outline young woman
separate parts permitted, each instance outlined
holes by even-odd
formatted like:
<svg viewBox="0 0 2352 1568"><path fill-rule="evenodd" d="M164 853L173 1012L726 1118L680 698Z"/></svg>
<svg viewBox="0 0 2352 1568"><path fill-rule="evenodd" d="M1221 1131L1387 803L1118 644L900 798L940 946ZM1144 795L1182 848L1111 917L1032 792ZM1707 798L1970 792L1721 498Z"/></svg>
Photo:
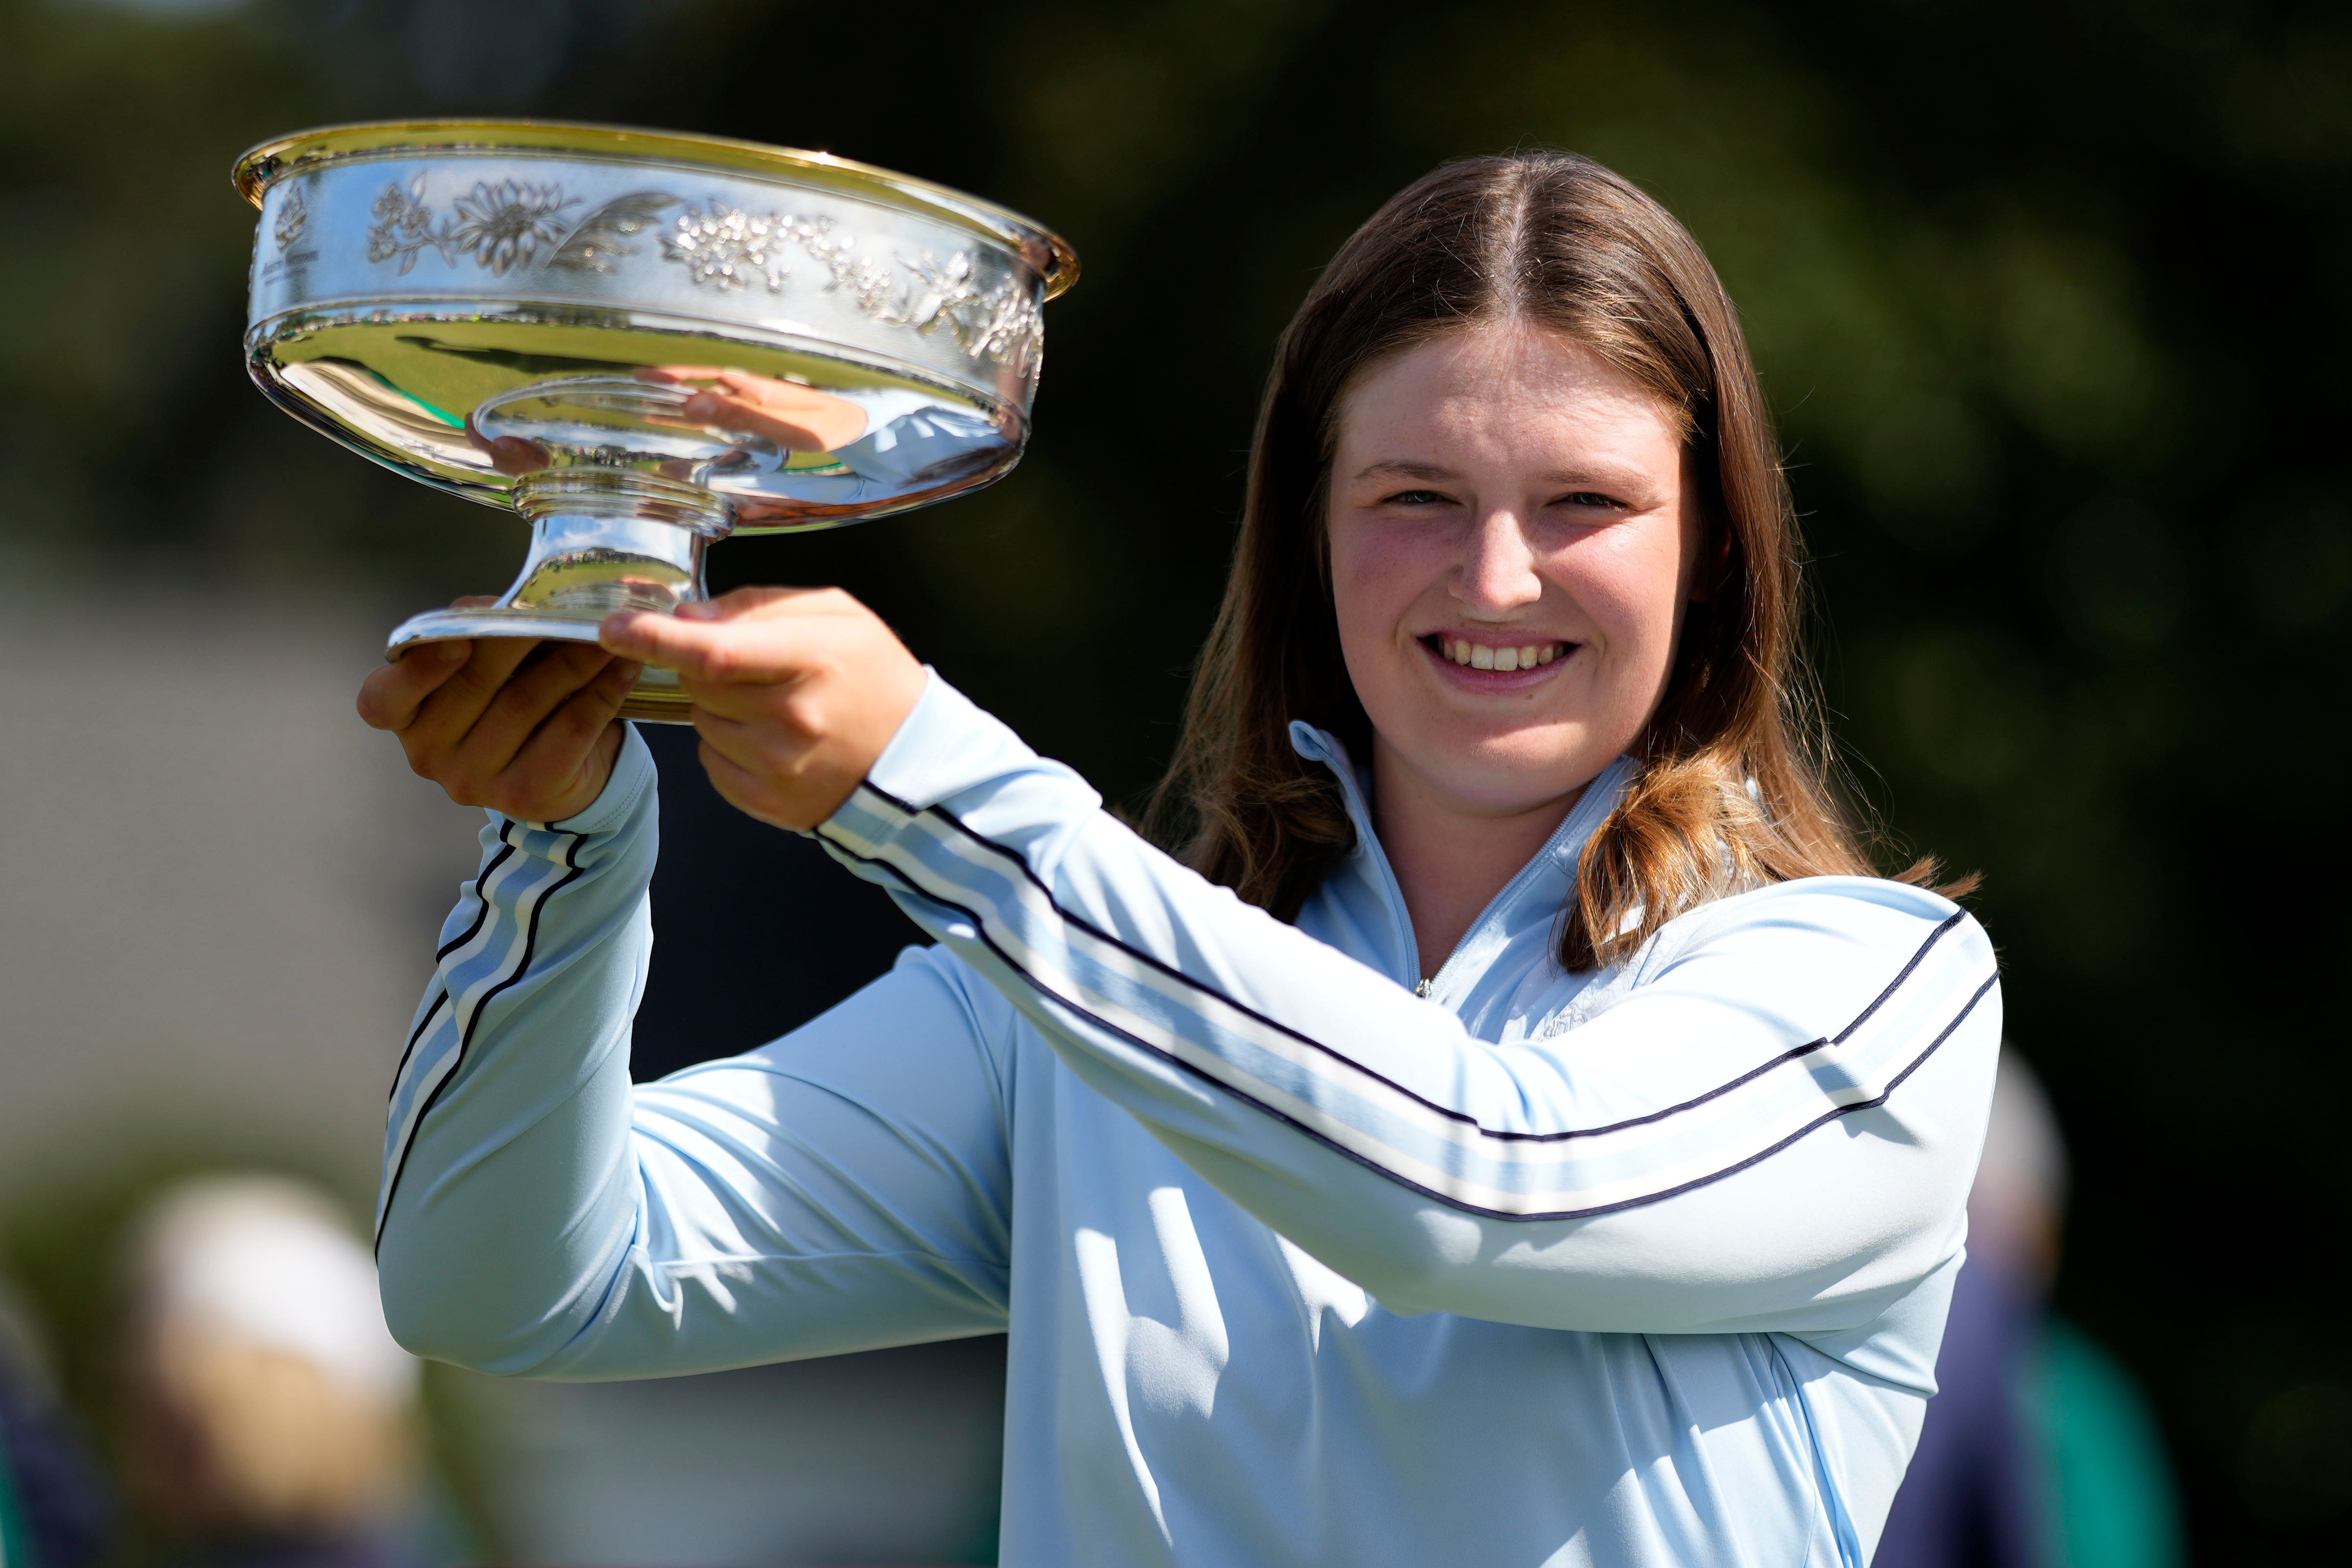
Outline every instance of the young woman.
<svg viewBox="0 0 2352 1568"><path fill-rule="evenodd" d="M1448 166L1389 202L1342 249L1283 339L1261 418L1238 553L1167 794L1195 824L1182 857L1162 854L909 655L874 616L840 593L740 592L682 618L615 616L604 648L423 647L371 678L361 706L458 799L489 807L483 868L454 912L392 1101L380 1229L389 1321L418 1352L504 1373L584 1379L675 1373L1010 1329L1004 1561L1031 1564L1844 1563L1866 1561L1920 1426L1986 1113L2000 1024L1994 954L1970 917L1932 890L1874 877L1824 785L1794 653L1797 546L1768 420L1731 306L1697 247L1659 205L1591 162L1547 153ZM626 1047L649 947L655 770L614 708L641 660L680 671L717 787L752 816L814 835L936 940L830 1014L762 1049L632 1089Z"/></svg>

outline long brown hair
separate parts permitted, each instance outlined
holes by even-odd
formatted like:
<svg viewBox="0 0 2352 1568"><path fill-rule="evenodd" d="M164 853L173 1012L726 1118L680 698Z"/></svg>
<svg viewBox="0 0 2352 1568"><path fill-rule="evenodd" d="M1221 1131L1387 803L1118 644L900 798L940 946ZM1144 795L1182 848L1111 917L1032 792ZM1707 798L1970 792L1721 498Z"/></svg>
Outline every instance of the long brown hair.
<svg viewBox="0 0 2352 1568"><path fill-rule="evenodd" d="M1344 668L1328 569L1325 510L1337 413L1349 388L1374 363L1448 331L1517 320L1560 332L1612 362L1680 417L1703 511L1710 591L1689 606L1664 698L1634 747L1640 773L1583 850L1559 952L1570 972L1622 961L1666 921L1712 898L1780 879L1874 872L1829 784L1826 744L1799 653L1800 543L1770 421L1734 308L1699 246L1664 208L1622 176L1580 155L1540 153L1476 158L1444 166L1390 200L1343 245L1282 336L1260 412L1236 552L1222 607L1196 671L1178 751L1151 804L1155 826L1188 819L1187 863L1287 920L1354 844L1337 780L1294 751L1286 726L1299 719L1338 734L1358 759L1367 757L1371 728ZM1904 879L1932 874L1922 861Z"/></svg>

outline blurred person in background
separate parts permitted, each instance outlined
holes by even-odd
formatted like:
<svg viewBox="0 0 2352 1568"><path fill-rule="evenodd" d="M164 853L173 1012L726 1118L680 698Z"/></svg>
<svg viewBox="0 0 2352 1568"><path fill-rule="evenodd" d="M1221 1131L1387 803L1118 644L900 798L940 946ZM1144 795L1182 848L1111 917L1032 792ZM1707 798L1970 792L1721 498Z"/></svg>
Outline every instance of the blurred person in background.
<svg viewBox="0 0 2352 1568"><path fill-rule="evenodd" d="M129 1490L181 1563L208 1568L395 1568L413 1560L403 1543L418 1490L418 1363L394 1342L383 1321L373 1262L325 1198L296 1182L263 1176L195 1179L165 1191L135 1226L128 1244L126 1337L123 1351Z"/></svg>
<svg viewBox="0 0 2352 1568"><path fill-rule="evenodd" d="M1448 165L1390 201L1345 244L1284 336L1265 403L1234 571L1167 793L1194 818L1177 858L1150 846L837 592L744 591L671 617L608 619L606 650L493 641L418 647L367 680L361 710L457 799L489 807L482 868L451 917L394 1085L378 1224L388 1317L413 1349L495 1373L563 1378L655 1376L1011 1329L1003 1556L1014 1563L1864 1563L1877 1538L1927 1404L1996 1066L1999 979L1985 934L1927 878L1877 879L1826 785L1798 658L1794 514L1736 312L1689 234L1635 186L1581 157L1528 153ZM712 782L751 816L815 836L937 940L837 1008L763 1049L633 1087L628 1035L649 955L656 780L646 744L614 716L642 660L679 669Z"/></svg>
<svg viewBox="0 0 2352 1568"><path fill-rule="evenodd" d="M2173 1486L2158 1427L2129 1373L2108 1352L2045 1306L2061 1257L2069 1164L2057 1119L2038 1079L2013 1047L2003 1046L1982 1160L1969 1198L1968 1258L1957 1283L1937 1369L1939 1394L1929 1405L1916 1455L1893 1504L1876 1568L2180 1568L2186 1556Z"/></svg>
<svg viewBox="0 0 2352 1568"><path fill-rule="evenodd" d="M104 1558L111 1543L104 1489L59 1396L45 1343L13 1286L0 1277L0 1568L92 1568Z"/></svg>

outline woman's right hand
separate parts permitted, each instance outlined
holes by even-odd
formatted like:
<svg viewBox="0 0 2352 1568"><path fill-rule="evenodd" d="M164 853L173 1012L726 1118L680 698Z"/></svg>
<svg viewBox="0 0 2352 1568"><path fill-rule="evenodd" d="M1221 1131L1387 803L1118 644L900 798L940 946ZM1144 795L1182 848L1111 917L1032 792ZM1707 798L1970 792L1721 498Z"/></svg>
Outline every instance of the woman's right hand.
<svg viewBox="0 0 2352 1568"><path fill-rule="evenodd" d="M413 771L440 784L453 800L528 822L554 823L593 805L609 778L624 737L616 716L641 668L590 644L518 637L417 643L366 678L357 705L363 722L398 736ZM460 608L493 602L481 599L457 601Z"/></svg>

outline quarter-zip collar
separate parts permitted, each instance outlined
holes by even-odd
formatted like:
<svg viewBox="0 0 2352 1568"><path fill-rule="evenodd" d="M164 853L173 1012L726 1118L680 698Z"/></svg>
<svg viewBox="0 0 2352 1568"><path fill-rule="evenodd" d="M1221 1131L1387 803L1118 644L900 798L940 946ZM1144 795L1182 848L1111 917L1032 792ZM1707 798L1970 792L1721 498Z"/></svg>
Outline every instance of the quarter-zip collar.
<svg viewBox="0 0 2352 1568"><path fill-rule="evenodd" d="M1475 921L1429 984L1426 994L1461 1014L1471 1026L1530 978L1558 976L1551 952L1559 917L1573 889L1578 858L1586 841L1619 802L1637 765L1622 755L1598 774L1538 852L1511 878ZM1300 926L1381 970L1400 984L1417 988L1421 980L1417 944L1400 885L1372 826L1369 771L1355 764L1338 736L1297 720L1288 728L1297 753L1332 771L1357 837L1355 847L1301 912Z"/></svg>

